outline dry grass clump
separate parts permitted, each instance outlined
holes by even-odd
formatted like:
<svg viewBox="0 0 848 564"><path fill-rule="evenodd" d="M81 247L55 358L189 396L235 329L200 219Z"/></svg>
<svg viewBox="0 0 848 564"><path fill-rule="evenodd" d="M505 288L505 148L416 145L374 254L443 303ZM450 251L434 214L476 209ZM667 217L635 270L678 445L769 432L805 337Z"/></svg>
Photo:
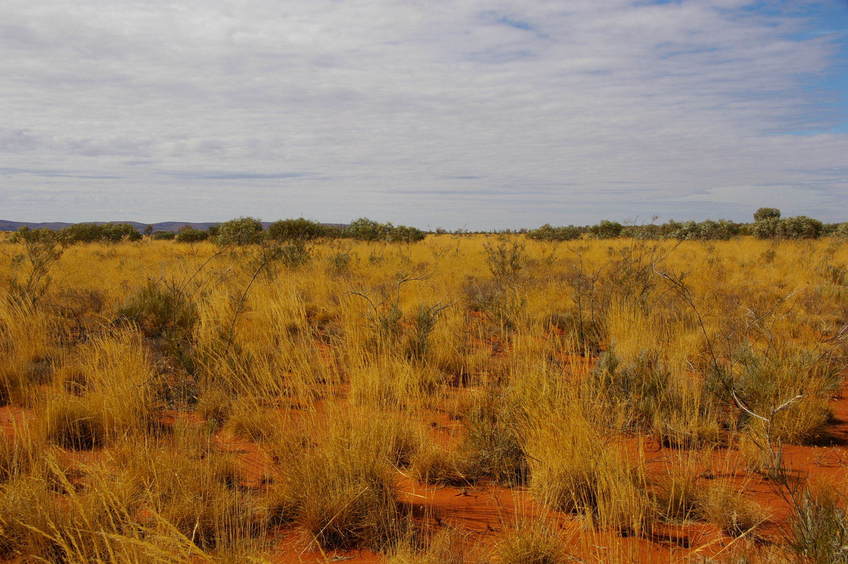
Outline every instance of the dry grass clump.
<svg viewBox="0 0 848 564"><path fill-rule="evenodd" d="M792 547L804 561L816 564L832 564L848 562L848 509L846 509L845 499L840 499L839 493L832 490L820 487L816 490L803 492L792 519L792 532L793 536Z"/></svg>
<svg viewBox="0 0 848 564"><path fill-rule="evenodd" d="M61 395L54 398L47 408L44 418L47 439L51 442L64 448L75 450L88 450L101 447L106 443L106 428L103 416L94 406L74 396L68 395Z"/></svg>
<svg viewBox="0 0 848 564"><path fill-rule="evenodd" d="M527 449L530 471L530 490L539 501L555 510L582 515L589 524L638 535L652 518L652 509L646 490L646 479L639 459L631 460L614 445L604 444L602 437L580 413L551 414L528 436Z"/></svg>
<svg viewBox="0 0 848 564"><path fill-rule="evenodd" d="M469 544L469 539L459 531L453 528L448 527L438 530L428 537L411 535L401 540L392 550L387 559L389 564L466 564L479 561L472 554Z"/></svg>
<svg viewBox="0 0 848 564"><path fill-rule="evenodd" d="M768 516L760 506L753 501L746 498L742 490L734 487L722 484L715 484L705 489L699 497L698 510L701 516L706 520L716 525L725 534L732 537L738 537L752 532L766 520Z"/></svg>
<svg viewBox="0 0 848 564"><path fill-rule="evenodd" d="M528 472L523 435L526 431L527 415L523 407L507 397L498 397L493 390L488 392L472 405L466 419L466 436L460 448L463 457L462 474L472 481L488 478L505 485L517 485L526 483Z"/></svg>
<svg viewBox="0 0 848 564"><path fill-rule="evenodd" d="M494 560L499 564L560 564L568 561L564 546L564 541L553 524L538 518L532 519L526 518L519 521L514 528L506 532L495 548Z"/></svg>
<svg viewBox="0 0 848 564"><path fill-rule="evenodd" d="M428 443L421 448L412 459L410 468L416 479L428 484L457 485L470 485L473 477L468 470L469 462L461 451L434 443Z"/></svg>
<svg viewBox="0 0 848 564"><path fill-rule="evenodd" d="M399 420L380 420L375 412L361 411L350 413L335 410L329 418L329 426L314 437L314 443L303 441L293 445L288 441L281 445L286 472L281 479L297 520L323 548L343 548L366 547L377 550L388 548L400 540L408 530L408 522L398 502L392 465L410 457L408 453L409 443Z"/></svg>

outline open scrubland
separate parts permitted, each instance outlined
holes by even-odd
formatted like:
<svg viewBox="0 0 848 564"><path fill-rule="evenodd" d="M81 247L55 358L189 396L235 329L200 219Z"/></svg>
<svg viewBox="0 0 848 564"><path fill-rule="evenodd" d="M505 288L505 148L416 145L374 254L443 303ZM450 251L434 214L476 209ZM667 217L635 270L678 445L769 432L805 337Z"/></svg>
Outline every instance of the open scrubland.
<svg viewBox="0 0 848 564"><path fill-rule="evenodd" d="M842 395L848 345L848 244L839 240L638 241L632 239L541 241L524 237L444 234L409 244L321 239L299 244L222 245L154 240L70 245L26 240L0 242L0 560L63 562L284 562L499 563L724 561L733 562L848 562L848 404Z"/></svg>

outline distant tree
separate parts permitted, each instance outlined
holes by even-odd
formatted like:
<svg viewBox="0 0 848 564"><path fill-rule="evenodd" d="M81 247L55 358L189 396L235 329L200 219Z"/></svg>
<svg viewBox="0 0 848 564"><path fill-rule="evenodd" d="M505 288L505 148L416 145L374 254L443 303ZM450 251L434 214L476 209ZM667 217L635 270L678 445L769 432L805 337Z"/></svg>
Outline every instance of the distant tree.
<svg viewBox="0 0 848 564"><path fill-rule="evenodd" d="M330 233L330 229L319 222L312 221L302 218L290 219L276 221L269 226L268 233L269 238L278 241L306 241L315 239L326 236Z"/></svg>
<svg viewBox="0 0 848 564"><path fill-rule="evenodd" d="M596 238L603 239L618 238L622 232L623 226L619 223L606 220L602 220L599 224L590 227L589 230Z"/></svg>
<svg viewBox="0 0 848 564"><path fill-rule="evenodd" d="M345 234L350 237L356 239L370 241L382 240L385 239L387 231L391 226L391 224L383 224L367 218L359 218L349 224L345 230Z"/></svg>
<svg viewBox="0 0 848 564"><path fill-rule="evenodd" d="M247 217L243 217L225 222L219 226L215 242L221 245L247 245L261 242L264 237L264 233L262 224L258 219Z"/></svg>
<svg viewBox="0 0 848 564"><path fill-rule="evenodd" d="M142 235L132 225L124 223L111 223L105 224L82 223L72 225L62 230L63 235L69 243L105 242L118 242L124 240L135 241L141 239Z"/></svg>
<svg viewBox="0 0 848 564"><path fill-rule="evenodd" d="M781 211L776 208L763 207L756 210L753 215L755 222L758 222L773 219L781 219Z"/></svg>
<svg viewBox="0 0 848 564"><path fill-rule="evenodd" d="M206 231L196 229L189 225L185 225L177 232L174 238L177 242L186 243L192 243L207 240L210 234Z"/></svg>
<svg viewBox="0 0 848 564"><path fill-rule="evenodd" d="M148 224L145 228L143 232L143 235L148 236L152 235L154 231L154 229L153 225Z"/></svg>
<svg viewBox="0 0 848 564"><path fill-rule="evenodd" d="M585 228L571 225L567 226L554 227L549 224L545 224L536 229L528 231L527 236L528 238L537 240L558 241L571 240L580 238L586 232Z"/></svg>

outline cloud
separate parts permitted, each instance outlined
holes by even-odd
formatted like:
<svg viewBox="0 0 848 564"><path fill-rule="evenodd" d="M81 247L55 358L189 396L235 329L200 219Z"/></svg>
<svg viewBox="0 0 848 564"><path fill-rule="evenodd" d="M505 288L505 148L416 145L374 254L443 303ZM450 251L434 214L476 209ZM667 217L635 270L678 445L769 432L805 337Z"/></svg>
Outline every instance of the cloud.
<svg viewBox="0 0 848 564"><path fill-rule="evenodd" d="M845 115L818 81L846 60L845 35L821 27L803 3L786 2L771 8L740 0L690 0L658 3L621 0L404 2L381 0L275 2L271 0L117 3L104 0L5 0L0 7L0 97L4 102L4 123L0 125L0 167L30 172L0 174L0 203L9 219L75 220L101 218L216 220L247 214L271 218L303 215L334 222L362 216L426 226L502 227L671 214L678 218L717 215L743 220L755 206L778 202L786 213L804 213L835 221L848 202L844 155L848 154L848 134L831 132ZM848 10L835 1L825 2L831 11Z"/></svg>

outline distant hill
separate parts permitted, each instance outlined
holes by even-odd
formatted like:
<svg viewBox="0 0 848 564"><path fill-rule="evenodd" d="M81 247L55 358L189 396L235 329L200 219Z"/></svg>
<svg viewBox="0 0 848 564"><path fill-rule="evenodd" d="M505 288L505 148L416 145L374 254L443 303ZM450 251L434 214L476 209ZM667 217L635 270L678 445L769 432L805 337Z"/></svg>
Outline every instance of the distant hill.
<svg viewBox="0 0 848 564"><path fill-rule="evenodd" d="M149 224L132 221L104 221L99 222L84 222L88 223L104 224L109 223L123 223L131 225L136 228L139 232L143 232L148 225L152 225L154 231L159 231L176 232L181 228L185 226L189 226L195 229L204 230L220 224L222 222L189 222L171 221ZM0 231L16 231L23 227L28 227L32 229L36 229L43 228L53 230L59 230L73 225L73 223L59 222L20 222L4 220L0 220ZM344 224L324 224L329 226L344 227ZM263 222L263 225L266 229L272 222Z"/></svg>

